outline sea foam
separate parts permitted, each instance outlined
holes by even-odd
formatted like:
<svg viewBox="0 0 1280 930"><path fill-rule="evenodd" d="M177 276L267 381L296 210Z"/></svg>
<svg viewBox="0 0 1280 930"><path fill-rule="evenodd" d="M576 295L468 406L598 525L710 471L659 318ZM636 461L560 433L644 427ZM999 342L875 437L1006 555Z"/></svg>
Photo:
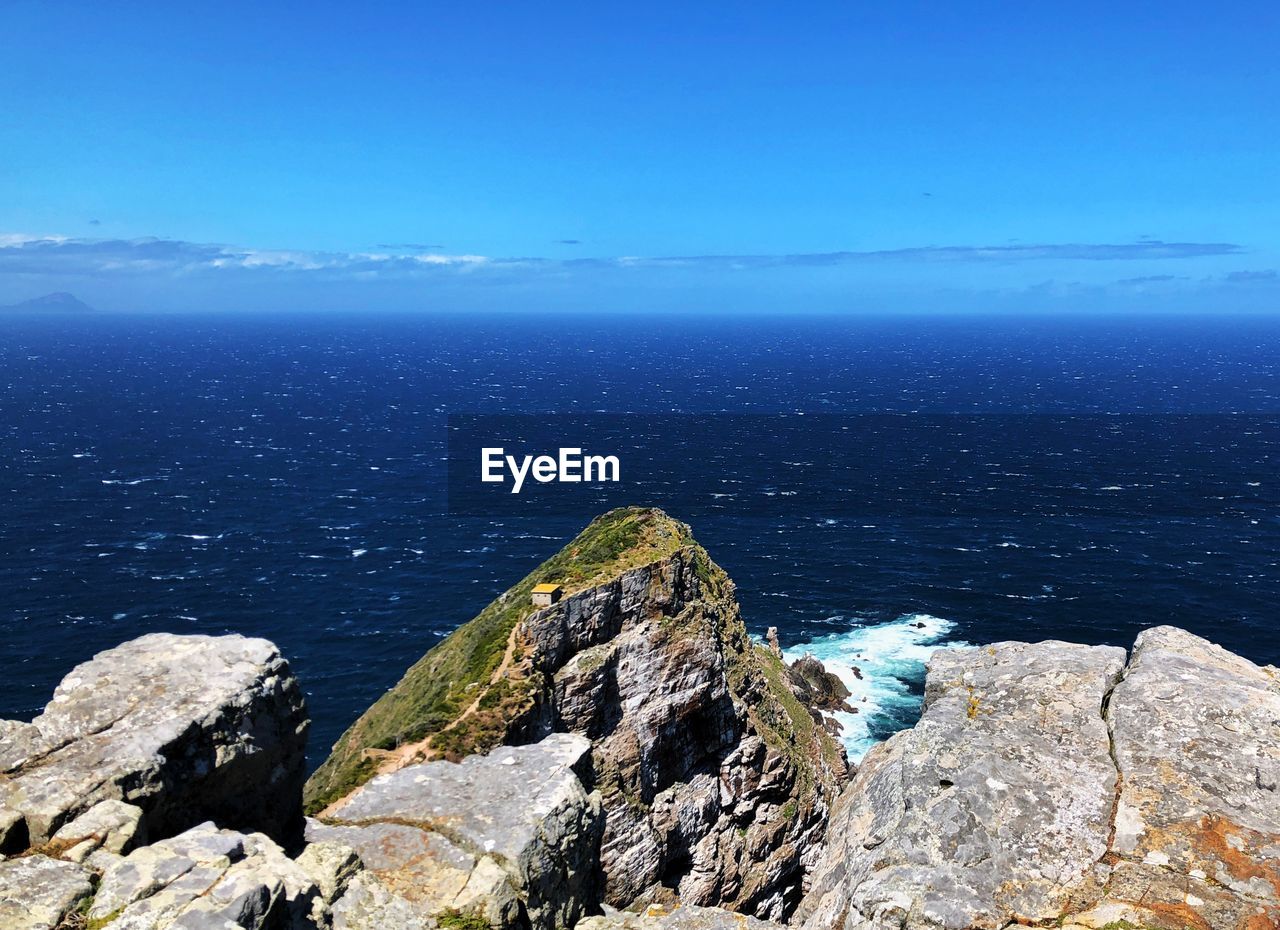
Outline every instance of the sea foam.
<svg viewBox="0 0 1280 930"><path fill-rule="evenodd" d="M784 650L787 662L793 662L808 652L817 658L846 685L851 693L848 702L858 713L835 712L835 716L843 728L840 737L846 748L851 762L858 762L872 747L897 731L913 724L919 715L922 701L921 690L928 658L936 649L968 644L946 639L956 624L942 618L919 613L905 615L886 623L855 627L847 631L819 637Z"/></svg>

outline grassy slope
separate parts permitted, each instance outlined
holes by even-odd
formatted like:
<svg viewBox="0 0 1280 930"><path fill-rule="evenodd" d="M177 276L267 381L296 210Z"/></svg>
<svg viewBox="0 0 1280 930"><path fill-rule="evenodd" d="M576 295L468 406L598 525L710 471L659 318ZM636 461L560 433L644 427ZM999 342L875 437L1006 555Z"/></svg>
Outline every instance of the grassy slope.
<svg viewBox="0 0 1280 930"><path fill-rule="evenodd" d="M441 733L473 702L499 666L513 628L532 611L531 590L538 583L555 582L564 585L566 596L595 585L628 569L657 561L694 542L687 527L655 509L621 508L598 517L571 542L425 655L342 736L328 759L309 781L306 790L307 810L315 812L347 794L374 774L376 763L365 756L364 749L389 749L439 733L443 749L455 755L494 744L503 734L480 732L471 724L462 732ZM483 695L482 706L520 701L519 681L502 680Z"/></svg>
<svg viewBox="0 0 1280 930"><path fill-rule="evenodd" d="M532 611L531 588L538 583L555 582L565 586L566 595L594 586L632 568L662 560L683 548L692 548L706 604L713 603L727 662L731 690L746 707L763 739L789 756L806 787L831 780L833 772L844 771L838 747L793 694L782 661L762 646L752 643L738 614L732 580L693 539L687 526L654 509L622 508L599 516L571 542L425 655L342 736L329 758L306 784L307 809L313 813L351 792L375 773L376 762L365 757L364 749L392 749L430 736L433 748L454 757L491 748L505 737L505 727L537 682L514 673L491 685L515 625ZM458 716L480 696L480 710L457 726Z"/></svg>

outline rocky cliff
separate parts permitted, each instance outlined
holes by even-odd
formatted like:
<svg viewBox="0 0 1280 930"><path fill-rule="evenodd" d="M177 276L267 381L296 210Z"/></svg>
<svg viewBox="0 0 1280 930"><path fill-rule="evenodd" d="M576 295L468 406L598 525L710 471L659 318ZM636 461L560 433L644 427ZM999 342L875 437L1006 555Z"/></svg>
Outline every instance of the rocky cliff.
<svg viewBox="0 0 1280 930"><path fill-rule="evenodd" d="M47 708L29 724L0 720L0 849L8 850L96 831L110 821L113 832L134 837L165 836L210 819L231 827L251 827L288 844L301 838L302 822L300 807L307 719L301 691L276 647L262 639L154 634L107 651L73 670L60 684Z"/></svg>
<svg viewBox="0 0 1280 930"><path fill-rule="evenodd" d="M1162 626L1143 632L1126 664L1124 650L1057 643L1012 643L936 653L930 663L922 721L869 753L833 817L823 862L798 917L809 930L928 930L1033 926L1182 930L1261 930L1280 926L1280 796L1276 789L1280 750L1280 684L1275 667L1261 668L1184 631Z"/></svg>
<svg viewBox="0 0 1280 930"><path fill-rule="evenodd" d="M1064 643L1005 643L933 654L921 721L872 751L827 814L842 765L827 736L796 696L830 708L845 696L811 660L790 667L746 637L729 581L678 523L653 510L610 513L416 668L349 732L309 789L317 815L303 825L301 771L307 723L299 686L271 643L241 637L149 636L105 652L73 670L32 723L0 722L0 930L743 930L781 930L779 919L813 930L1003 930L1017 926L1104 930L1261 930L1280 927L1280 675L1174 627L1148 629L1126 650ZM567 588L559 604L533 609L526 588L549 579ZM366 735L401 734L388 744L359 748ZM445 678L480 668L480 679Z"/></svg>
<svg viewBox="0 0 1280 930"><path fill-rule="evenodd" d="M802 895L807 869L816 861L830 803L846 772L841 751L797 697L783 661L747 637L731 582L681 524L656 510L626 509L607 514L424 658L347 732L307 787L311 809L326 817L349 791L369 776L437 758L460 758L501 743L527 743L561 731L590 739L594 777L606 814L600 856L607 903L619 906L671 899L699 905L723 905L773 919L790 913ZM557 604L538 609L529 600L534 584L559 583L567 593Z"/></svg>

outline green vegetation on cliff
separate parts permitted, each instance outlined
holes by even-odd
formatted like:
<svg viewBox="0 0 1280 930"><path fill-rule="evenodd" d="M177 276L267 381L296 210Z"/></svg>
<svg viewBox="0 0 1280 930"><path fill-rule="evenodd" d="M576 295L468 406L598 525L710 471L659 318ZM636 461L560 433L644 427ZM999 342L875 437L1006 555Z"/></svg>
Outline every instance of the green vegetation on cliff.
<svg viewBox="0 0 1280 930"><path fill-rule="evenodd" d="M329 758L312 777L306 787L307 809L313 813L340 799L373 776L389 753L427 740L431 753L456 757L495 746L506 736L506 725L534 698L538 683L523 665L523 645L512 635L519 622L535 610L530 600L533 586L550 581L564 586L566 597L614 577L627 570L659 561L694 543L687 527L657 509L621 508L600 516L563 548L426 654L341 737Z"/></svg>
<svg viewBox="0 0 1280 930"><path fill-rule="evenodd" d="M663 613L658 600L652 605L669 636L704 638L719 645L733 698L751 719L762 740L790 761L800 786L831 788L845 773L840 749L797 697L781 659L752 642L741 619L732 580L694 540L688 527L656 509L622 508L598 517L567 545L425 655L342 736L330 756L306 785L306 802L309 813L321 812L378 773L430 758L458 759L519 737L547 697L549 684L534 657L539 645L528 640L530 629L523 621L536 611L530 594L535 585L549 582L562 585L565 598L615 580L627 571L679 558L696 579L694 601L677 612Z"/></svg>

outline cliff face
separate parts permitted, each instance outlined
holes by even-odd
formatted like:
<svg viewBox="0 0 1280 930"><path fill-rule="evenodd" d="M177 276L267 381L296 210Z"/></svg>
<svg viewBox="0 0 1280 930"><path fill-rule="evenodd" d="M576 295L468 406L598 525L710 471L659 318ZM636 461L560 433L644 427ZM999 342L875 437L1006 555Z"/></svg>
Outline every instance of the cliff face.
<svg viewBox="0 0 1280 930"><path fill-rule="evenodd" d="M620 905L677 897L687 903L725 905L766 917L783 917L797 904L826 826L828 803L846 770L840 751L797 698L780 659L749 641L730 580L693 540L688 528L657 511L632 509L609 513L410 670L405 679L351 728L307 788L312 810L331 805L363 777L443 756L454 759L501 742L528 743L554 732L576 733L590 740L595 784L603 799L605 823L600 855L607 903ZM533 609L528 597L533 584L550 581L565 585L568 595L552 607Z"/></svg>
<svg viewBox="0 0 1280 930"><path fill-rule="evenodd" d="M1162 626L1142 633L1126 666L1123 650L1056 643L1013 643L936 653L931 661L922 721L871 752L839 802L813 888L799 911L806 928L953 930L1021 925L1168 930L1260 930L1280 926L1280 797L1276 790L1280 751L1280 685L1275 668L1254 665L1184 631Z"/></svg>

